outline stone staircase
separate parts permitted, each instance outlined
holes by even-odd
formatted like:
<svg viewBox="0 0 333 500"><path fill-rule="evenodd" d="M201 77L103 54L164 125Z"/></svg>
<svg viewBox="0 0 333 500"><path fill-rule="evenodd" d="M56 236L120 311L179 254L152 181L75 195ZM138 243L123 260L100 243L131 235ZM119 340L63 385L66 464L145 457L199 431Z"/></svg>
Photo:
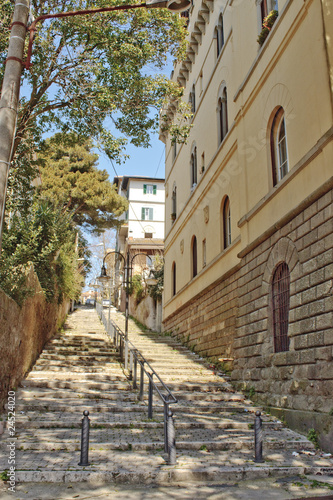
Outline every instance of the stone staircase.
<svg viewBox="0 0 333 500"><path fill-rule="evenodd" d="M305 437L287 429L276 418L263 414L264 452L264 463L254 463L254 416L258 409L240 393L234 391L227 377L213 372L207 363L171 337L143 331L130 321L130 340L138 348L179 400L172 406L175 416L177 463L174 467L167 465L163 439L163 406L155 394L153 418L148 420L146 383L144 401L138 401L138 391L133 390L120 363L118 354L107 336L95 310L82 308L69 317L64 331L48 343L34 367L16 394L16 465L18 481L109 481L139 483L149 483L233 480L304 474L333 473L333 460L316 450ZM80 455L80 429L83 410L89 410L91 426L89 454L90 466L78 467ZM0 470L7 469L6 448L10 438L6 432L0 442ZM123 330L124 316L113 310L112 318Z"/></svg>

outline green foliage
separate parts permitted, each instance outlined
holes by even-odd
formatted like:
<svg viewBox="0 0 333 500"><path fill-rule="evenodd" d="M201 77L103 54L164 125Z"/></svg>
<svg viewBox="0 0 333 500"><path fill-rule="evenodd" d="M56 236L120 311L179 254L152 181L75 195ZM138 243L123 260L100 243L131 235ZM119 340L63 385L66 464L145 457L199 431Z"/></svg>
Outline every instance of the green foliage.
<svg viewBox="0 0 333 500"><path fill-rule="evenodd" d="M308 440L312 442L315 446L317 448L319 448L319 436L317 431L313 428L310 428L307 435Z"/></svg>
<svg viewBox="0 0 333 500"><path fill-rule="evenodd" d="M262 29L258 37L257 42L258 42L260 46L262 46L270 32L270 31L278 16L278 12L277 10L273 10L264 18L263 22Z"/></svg>
<svg viewBox="0 0 333 500"><path fill-rule="evenodd" d="M77 264L77 254L75 250L75 232L73 228L71 215L54 208L49 202L37 198L26 213L15 213L4 226L2 252L0 263L0 277L1 287L4 291L21 305L26 297L33 292L26 284L26 279L29 268L33 265L44 293L49 302L57 298L60 303L65 296L74 300L79 295L83 281L82 276L78 275Z"/></svg>
<svg viewBox="0 0 333 500"><path fill-rule="evenodd" d="M248 397L251 399L255 396L256 392L254 387L250 387L250 388L248 392Z"/></svg>
<svg viewBox="0 0 333 500"><path fill-rule="evenodd" d="M155 72L161 72L169 58L184 58L186 29L184 19L166 9L138 9L49 20L39 23L34 42L31 68L23 73L22 82L26 91L20 101L20 110L14 147L14 153L22 139L54 130L65 132L72 131L80 135L92 137L97 145L102 148L111 159L120 161L123 149L128 139L135 145L149 146L149 131L157 129L160 109L167 97L177 98L184 92L180 86L163 75ZM32 15L36 17L46 14L118 5L115 0L53 0L49 2L42 0L31 0ZM0 7L0 56L3 60L7 57L8 38L13 6L9 0L2 0ZM0 82L3 75L3 66L1 65Z"/></svg>
<svg viewBox="0 0 333 500"><path fill-rule="evenodd" d="M79 137L75 134L58 134L44 141L38 154L38 162L42 179L42 183L38 190L43 197L49 199L58 207L64 210L72 211L74 222L86 230L89 230L98 234L104 230L115 226L118 222L118 218L127 208L127 203L124 197L118 195L114 187L108 180L108 173L104 170L99 170L96 166L98 155L91 152L92 145L91 140Z"/></svg>
<svg viewBox="0 0 333 500"><path fill-rule="evenodd" d="M164 287L164 263L162 258L159 258L159 256L155 256L155 269L154 276L157 280L157 284L149 286L148 291L149 295L154 299L157 300L161 300Z"/></svg>
<svg viewBox="0 0 333 500"><path fill-rule="evenodd" d="M8 474L8 470L7 469L5 470L4 471L0 473L0 479L5 482L9 481L9 479L10 479Z"/></svg>
<svg viewBox="0 0 333 500"><path fill-rule="evenodd" d="M134 275L132 278L129 289L129 294L134 296L137 304L145 297L145 288L142 282L142 278L141 275Z"/></svg>

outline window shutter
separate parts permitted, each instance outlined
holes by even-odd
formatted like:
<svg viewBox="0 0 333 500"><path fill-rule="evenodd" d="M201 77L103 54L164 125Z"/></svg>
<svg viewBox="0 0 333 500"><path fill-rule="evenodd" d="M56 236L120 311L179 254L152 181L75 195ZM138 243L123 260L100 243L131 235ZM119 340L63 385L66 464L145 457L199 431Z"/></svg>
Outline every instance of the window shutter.
<svg viewBox="0 0 333 500"><path fill-rule="evenodd" d="M145 183L143 186L143 194L146 194L147 190L147 186Z"/></svg>
<svg viewBox="0 0 333 500"><path fill-rule="evenodd" d="M157 186L155 185L153 185L153 194L156 195L157 191Z"/></svg>
<svg viewBox="0 0 333 500"><path fill-rule="evenodd" d="M149 220L153 220L153 208L149 208Z"/></svg>
<svg viewBox="0 0 333 500"><path fill-rule="evenodd" d="M145 209L146 208L142 207L141 212L141 220L145 220Z"/></svg>

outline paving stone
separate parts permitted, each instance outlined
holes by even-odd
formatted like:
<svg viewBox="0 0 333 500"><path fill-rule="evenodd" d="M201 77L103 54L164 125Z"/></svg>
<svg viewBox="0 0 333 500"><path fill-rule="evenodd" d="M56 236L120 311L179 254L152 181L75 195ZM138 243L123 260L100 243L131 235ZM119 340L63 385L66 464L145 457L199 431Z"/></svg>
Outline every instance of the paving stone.
<svg viewBox="0 0 333 500"><path fill-rule="evenodd" d="M154 393L153 419L148 419L147 406L147 380L145 380L145 393L143 401L138 401L138 390L134 390L120 361L119 354L106 332L94 309L82 308L69 316L63 332L50 341L16 394L16 431L14 440L5 432L0 442L0 470L8 469L8 442L15 441L16 455L17 481L60 482L92 481L149 484L197 481L219 482L223 480L258 479L271 476L281 477L309 473L332 474L333 461L319 451L303 436L285 428L279 420L262 412L264 443L264 463L255 465L253 425L256 411L260 409L233 388L225 374L216 372L207 362L170 337L140 329L133 321L129 320L129 339L146 358L162 379L175 394L178 402L171 406L175 416L177 464L173 466L168 465L164 447L163 404ZM91 465L86 467L78 466L81 442L80 431L82 412L87 409L90 413L90 433L89 458ZM112 309L112 319L120 328L124 329L124 316Z"/></svg>

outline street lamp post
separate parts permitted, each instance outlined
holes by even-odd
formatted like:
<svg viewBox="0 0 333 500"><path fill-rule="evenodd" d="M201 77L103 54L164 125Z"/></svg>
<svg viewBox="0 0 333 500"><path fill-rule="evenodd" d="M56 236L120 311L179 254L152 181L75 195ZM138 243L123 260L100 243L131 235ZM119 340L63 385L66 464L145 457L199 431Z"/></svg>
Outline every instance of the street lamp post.
<svg viewBox="0 0 333 500"><path fill-rule="evenodd" d="M128 250L125 259L124 255L117 251L111 251L104 256L102 265L101 270L101 274L98 278L100 282L111 280L111 276L107 276L107 271L105 265L105 261L107 257L112 254L117 254L123 259L124 263L124 267L126 279L126 285L125 292L126 290L125 309L125 369L127 369L128 361L128 330L129 308L129 291L130 277L130 273L134 259L139 255L143 255L149 258L152 263L152 260L150 256L146 254L142 253L137 253L131 258Z"/></svg>
<svg viewBox="0 0 333 500"><path fill-rule="evenodd" d="M125 5L121 5L110 7L43 15L36 18L31 24L29 28L27 27L30 7L30 0L15 0L15 6L7 57L5 63L5 69L2 87L0 105L0 254L1 250L2 235L4 218L8 176L10 163L12 159L13 144L15 137L19 96L20 84L22 68L29 69L31 65L31 58L33 41L37 23L47 19L70 17L81 15L92 15L98 13L122 10L129 10L141 8L166 8L174 12L181 12L187 10L191 4L191 0L148 0L141 4ZM27 28L30 32L27 59L24 63L23 59L24 47Z"/></svg>

